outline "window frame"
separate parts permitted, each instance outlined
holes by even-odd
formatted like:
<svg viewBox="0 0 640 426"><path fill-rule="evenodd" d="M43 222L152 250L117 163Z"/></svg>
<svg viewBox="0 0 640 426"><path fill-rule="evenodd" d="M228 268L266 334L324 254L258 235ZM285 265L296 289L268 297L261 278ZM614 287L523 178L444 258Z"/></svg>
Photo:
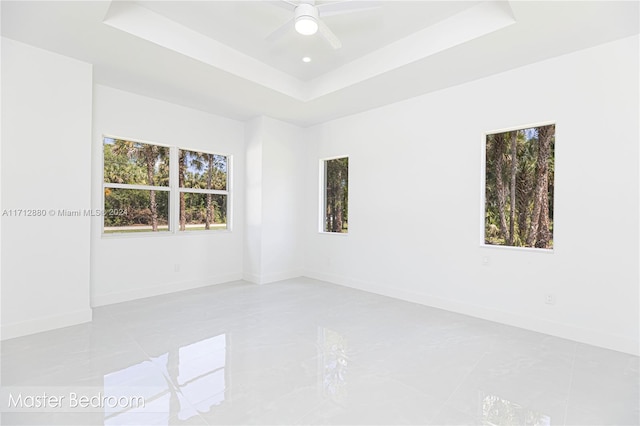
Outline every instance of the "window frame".
<svg viewBox="0 0 640 426"><path fill-rule="evenodd" d="M105 233L104 217L101 217L101 238L108 238L162 237L171 236L196 235L214 235L228 233L233 231L233 178L233 155L227 153L206 151L187 147L118 136L104 133L101 137L101 202L99 210L104 212L105 204L105 188L141 190L152 190L168 192L168 211L169 215L168 222L169 230L157 232L152 231L124 232ZM223 156L227 158L227 180L226 191L191 188L182 188L182 192L199 193L210 193L220 195L226 195L227 199L226 212L226 230L201 230L185 232L179 230L179 220L180 212L179 195L181 188L179 188L178 177L179 170L178 166L179 154L179 149ZM105 139L124 140L131 142L169 148L169 186L154 186L146 185L109 183L105 182L105 162L104 147Z"/></svg>
<svg viewBox="0 0 640 426"><path fill-rule="evenodd" d="M101 140L101 160L102 168L101 173L102 179L101 202L100 211L104 212L106 200L105 190L108 188L119 189L152 191L168 192L168 219L167 221L168 231L155 231L120 232L106 233L104 216L101 216L101 235L109 238L125 236L168 235L172 234L172 220L171 181L171 170L173 161L172 154L172 146L165 144L152 142L135 139L103 134ZM169 186L109 183L105 182L105 152L104 154L105 139L118 140L122 140L136 144L152 145L169 149Z"/></svg>
<svg viewBox="0 0 640 426"><path fill-rule="evenodd" d="M231 176L233 168L233 159L232 155L218 152L217 153L176 146L175 149L175 165L179 162L179 150L194 152L201 152L207 154L217 155L226 157L227 161L227 169L226 190L205 189L195 188L183 188L179 187L179 178L178 180L179 167L175 167L175 179L169 181L174 182L176 188L175 195L176 212L174 228L177 234L182 235L187 235L202 233L211 233L212 230L184 231L179 231L179 222L180 212L179 197L180 193L212 194L213 195L224 195L227 197L226 228L222 230L215 230L216 233L230 232L232 229L231 217L232 203L232 181Z"/></svg>
<svg viewBox="0 0 640 426"><path fill-rule="evenodd" d="M328 161L346 158L349 164L351 163L349 155L338 155L336 156L326 157L319 159L319 189L318 193L319 197L318 224L318 233L326 235L332 235L349 236L349 221L347 220L347 232L334 232L325 230L326 216L326 165ZM349 167L347 171L347 189L349 186L351 168ZM347 196L347 206L346 204L347 212L349 209L349 196Z"/></svg>
<svg viewBox="0 0 640 426"><path fill-rule="evenodd" d="M554 137L557 141L558 133L558 120L543 121L484 131L480 143L480 149L481 153L480 160L480 176L479 183L480 191L479 214L478 216L480 221L479 232L479 244L481 248L500 250L512 250L524 252L547 254L553 254L558 245L558 239L555 231L558 223L555 208L553 219L554 228L553 239L553 248L547 248L527 247L493 244L488 244L485 242L486 206L486 183L487 163L486 146L487 136L490 135L534 128L551 125L555 125ZM554 178L557 170L555 165L557 157L557 145L554 148ZM554 184L557 190L557 179ZM554 198L556 193L558 191L554 191Z"/></svg>

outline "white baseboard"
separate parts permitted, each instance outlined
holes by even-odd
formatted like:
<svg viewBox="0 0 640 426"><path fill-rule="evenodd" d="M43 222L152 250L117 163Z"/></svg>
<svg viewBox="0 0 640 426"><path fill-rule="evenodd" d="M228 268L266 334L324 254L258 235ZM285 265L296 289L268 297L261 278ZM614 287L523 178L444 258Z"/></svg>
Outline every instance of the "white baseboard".
<svg viewBox="0 0 640 426"><path fill-rule="evenodd" d="M512 326L592 345L638 356L640 353L639 342L631 339L543 319L527 317L512 313L460 302L383 286L346 277L322 272L308 270L303 272L304 276L356 289L424 305Z"/></svg>
<svg viewBox="0 0 640 426"><path fill-rule="evenodd" d="M156 296L219 284L236 281L243 279L243 273L237 273L212 277L201 280L185 281L177 282L131 290L123 292L111 293L96 295L92 295L91 300L92 307L102 306L134 300L144 298Z"/></svg>
<svg viewBox="0 0 640 426"><path fill-rule="evenodd" d="M258 274L246 272L244 272L243 275L243 279L246 281L256 284L260 284L260 275Z"/></svg>
<svg viewBox="0 0 640 426"><path fill-rule="evenodd" d="M8 324L3 324L1 328L1 340L5 340L28 335L51 330L80 324L92 321L92 310L89 308L58 315L38 318L18 323Z"/></svg>
<svg viewBox="0 0 640 426"><path fill-rule="evenodd" d="M276 273L266 274L263 275L260 283L265 284L295 278L299 277L303 274L301 269L296 269L298 270L284 271Z"/></svg>
<svg viewBox="0 0 640 426"><path fill-rule="evenodd" d="M303 271L300 269L295 269L297 270L285 271L276 273L266 274L261 274L249 273L245 272L243 275L244 280L248 281L255 284L266 284L270 283L299 277L303 275Z"/></svg>

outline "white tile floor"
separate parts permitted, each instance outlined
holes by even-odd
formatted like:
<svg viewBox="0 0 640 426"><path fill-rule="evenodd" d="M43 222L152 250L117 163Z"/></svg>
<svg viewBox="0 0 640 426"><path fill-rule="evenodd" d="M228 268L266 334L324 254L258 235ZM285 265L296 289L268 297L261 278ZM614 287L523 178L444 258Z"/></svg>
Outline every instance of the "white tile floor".
<svg viewBox="0 0 640 426"><path fill-rule="evenodd" d="M3 342L1 349L1 375L4 394L23 391L22 410L2 413L2 424L210 425L225 424L294 424L591 425L639 425L639 358L633 356L308 279L297 279L261 286L238 282L94 309L94 322ZM26 396L45 391L70 398L70 391L85 396L99 395L105 408L82 413L78 408L55 407L39 414L29 407ZM145 408L136 408L137 396L144 398Z"/></svg>

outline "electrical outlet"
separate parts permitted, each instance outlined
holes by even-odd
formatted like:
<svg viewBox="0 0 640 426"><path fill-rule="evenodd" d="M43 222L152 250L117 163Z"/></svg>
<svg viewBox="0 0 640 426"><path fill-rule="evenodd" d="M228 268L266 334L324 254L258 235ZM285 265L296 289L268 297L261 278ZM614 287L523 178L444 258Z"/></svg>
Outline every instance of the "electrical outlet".
<svg viewBox="0 0 640 426"><path fill-rule="evenodd" d="M545 294L544 298L545 304L554 305L555 305L556 301L555 296L554 294Z"/></svg>
<svg viewBox="0 0 640 426"><path fill-rule="evenodd" d="M485 266L489 266L490 262L490 260L488 256L484 256L482 259L482 265Z"/></svg>
<svg viewBox="0 0 640 426"><path fill-rule="evenodd" d="M175 264L174 267L174 272L180 272L180 264Z"/></svg>

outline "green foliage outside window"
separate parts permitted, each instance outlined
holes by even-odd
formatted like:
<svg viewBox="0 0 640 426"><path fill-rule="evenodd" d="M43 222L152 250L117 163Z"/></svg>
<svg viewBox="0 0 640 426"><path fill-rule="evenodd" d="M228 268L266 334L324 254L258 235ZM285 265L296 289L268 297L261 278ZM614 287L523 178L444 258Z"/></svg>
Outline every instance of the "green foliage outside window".
<svg viewBox="0 0 640 426"><path fill-rule="evenodd" d="M169 230L171 205L170 165L171 148L162 146L105 137L103 145L104 170L104 233L149 231L154 232ZM229 158L223 155L177 149L178 162L177 167L178 181L176 197L179 203L179 214L178 227L180 231L227 229L228 193L228 176Z"/></svg>
<svg viewBox="0 0 640 426"><path fill-rule="evenodd" d="M484 236L485 244L549 249L553 248L553 239L555 147L555 124L486 135L485 200L485 223Z"/></svg>
<svg viewBox="0 0 640 426"><path fill-rule="evenodd" d="M150 231L150 227L153 221L153 213L150 207L150 197L151 191L145 190L126 189L118 188L105 188L105 209L104 224L106 232L132 232L145 230ZM169 192L165 191L157 191L155 195L157 222L157 231L168 231L169 205Z"/></svg>
<svg viewBox="0 0 640 426"><path fill-rule="evenodd" d="M104 227L105 233L148 231L156 232L169 230L169 148L156 145L133 142L128 140L105 138L103 146L104 164ZM136 185L158 187L158 191L154 189L124 188L115 188L107 184Z"/></svg>
<svg viewBox="0 0 640 426"><path fill-rule="evenodd" d="M324 162L325 171L324 176L325 191L324 220L324 232L348 233L348 157L343 158L331 159Z"/></svg>
<svg viewBox="0 0 640 426"><path fill-rule="evenodd" d="M227 194L217 193L213 191L228 191L228 158L222 155L184 150L179 150L179 188L181 189L179 197L180 208L179 231L200 230L216 230L227 229ZM186 188L205 191L198 193L192 193L181 190Z"/></svg>

